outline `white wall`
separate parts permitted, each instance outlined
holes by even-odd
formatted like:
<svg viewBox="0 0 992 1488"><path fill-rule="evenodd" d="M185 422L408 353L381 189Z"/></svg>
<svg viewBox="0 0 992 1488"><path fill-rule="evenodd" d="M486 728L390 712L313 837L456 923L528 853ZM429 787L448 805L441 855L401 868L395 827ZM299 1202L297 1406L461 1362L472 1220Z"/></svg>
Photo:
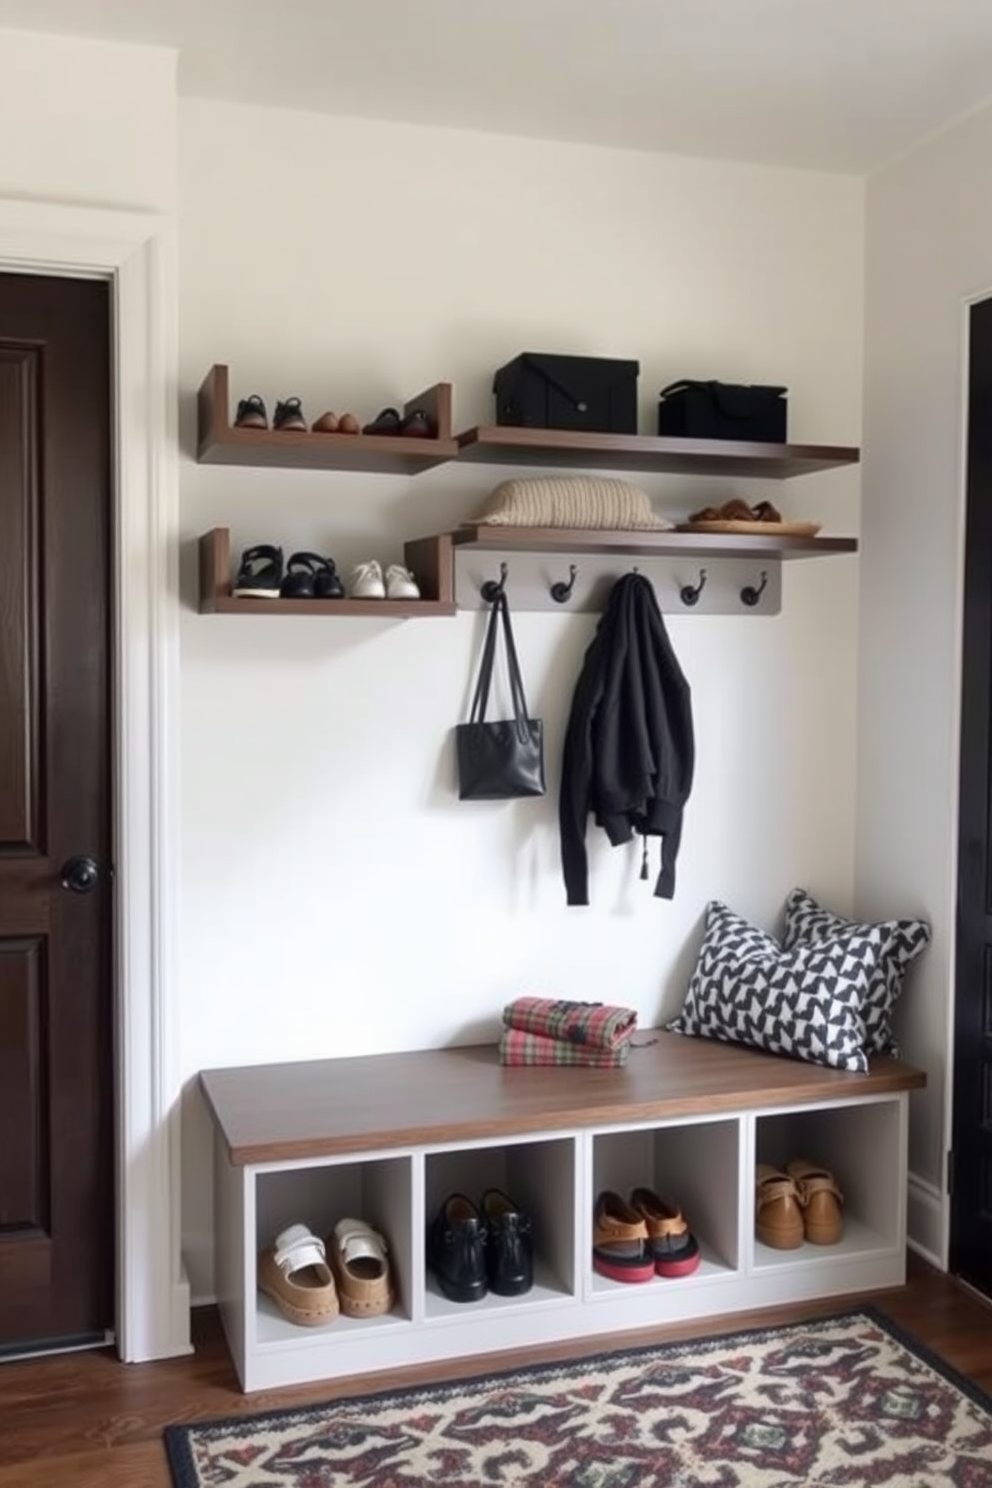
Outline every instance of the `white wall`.
<svg viewBox="0 0 992 1488"><path fill-rule="evenodd" d="M964 509L962 471L964 298L992 292L992 111L984 111L875 177L869 184L867 220L866 418L861 577L862 636L858 744L857 881L859 905L868 912L927 910L934 922L934 939L898 1017L906 1057L928 1069L929 1089L913 1101L911 1166L924 1182L915 1197L931 1251L943 1255L943 1167L950 1132L945 1118L953 996L961 598Z"/></svg>
<svg viewBox="0 0 992 1488"><path fill-rule="evenodd" d="M707 900L715 895L771 925L793 883L804 882L843 910L852 901L856 561L789 564L780 619L671 616L671 634L693 688L698 744L697 784L687 811L676 901L662 904L638 878L636 850L609 850L592 826L592 907L566 909L558 862L556 794L564 716L595 617L519 614L516 624L532 703L547 723L549 798L539 803L469 806L455 800L450 728L462 716L479 634L479 616L427 621L202 617L194 612L194 538L212 525L230 525L235 549L262 539L328 551L345 567L361 556L399 557L403 538L443 530L470 516L506 469L454 466L413 479L198 467L192 460L194 391L212 361L229 362L235 395L301 396L311 418L328 406L367 417L438 379L453 380L459 427L489 418L491 371L523 348L640 357L643 429L651 429L656 390L679 374L789 383L796 440L860 443L863 189L855 180L186 101L180 111L184 559L188 606L183 625L183 1064L190 1081L201 1067L363 1053L494 1038L502 1003L523 990L624 1002L652 1026L678 1009ZM710 496L765 494L838 534L857 530L858 473L845 470L770 489L645 478L661 509L680 515ZM209 1150L205 1119L191 1094L186 1125L186 1239L195 1287L209 1291Z"/></svg>
<svg viewBox="0 0 992 1488"><path fill-rule="evenodd" d="M176 181L176 53L166 49L3 31L0 35L0 134L5 146L0 155L0 196L166 212L174 209Z"/></svg>

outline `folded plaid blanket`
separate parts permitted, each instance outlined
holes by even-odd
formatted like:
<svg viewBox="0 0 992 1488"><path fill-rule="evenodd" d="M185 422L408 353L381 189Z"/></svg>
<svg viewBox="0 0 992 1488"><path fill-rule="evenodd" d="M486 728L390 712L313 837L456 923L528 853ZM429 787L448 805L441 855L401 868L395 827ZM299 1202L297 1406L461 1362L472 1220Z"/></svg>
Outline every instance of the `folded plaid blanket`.
<svg viewBox="0 0 992 1488"><path fill-rule="evenodd" d="M506 1005L503 1011L503 1022L506 1027L577 1045L610 1051L622 1047L630 1038L636 1027L636 1011L615 1005L526 996L521 996Z"/></svg>
<svg viewBox="0 0 992 1488"><path fill-rule="evenodd" d="M542 1036L512 1028L504 1028L499 1043L500 1064L511 1066L576 1066L600 1068L622 1067L625 1063L629 1052L629 1043L625 1043L613 1050L592 1047Z"/></svg>

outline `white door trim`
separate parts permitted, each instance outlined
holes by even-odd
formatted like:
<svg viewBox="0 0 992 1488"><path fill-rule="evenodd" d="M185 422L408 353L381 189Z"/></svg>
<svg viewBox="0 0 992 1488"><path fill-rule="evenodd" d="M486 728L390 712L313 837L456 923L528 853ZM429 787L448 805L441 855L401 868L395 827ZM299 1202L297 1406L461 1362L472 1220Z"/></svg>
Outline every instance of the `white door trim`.
<svg viewBox="0 0 992 1488"><path fill-rule="evenodd" d="M189 1296L180 1261L180 1183L177 937L178 807L178 639L177 272L174 222L163 216L0 198L0 269L100 276L111 281L114 301L115 409L114 558L115 812L117 1003L117 1347L122 1360L137 1361L189 1352Z"/></svg>

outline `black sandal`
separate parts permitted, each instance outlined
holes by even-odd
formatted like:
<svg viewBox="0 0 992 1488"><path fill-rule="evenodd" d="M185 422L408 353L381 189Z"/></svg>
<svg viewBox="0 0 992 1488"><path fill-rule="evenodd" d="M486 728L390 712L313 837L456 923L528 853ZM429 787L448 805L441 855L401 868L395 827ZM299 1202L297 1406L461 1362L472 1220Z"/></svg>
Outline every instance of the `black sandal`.
<svg viewBox="0 0 992 1488"><path fill-rule="evenodd" d="M308 552L296 552L288 559L286 575L281 584L281 597L289 599L335 599L344 597L344 587L337 573L334 561L317 554Z"/></svg>
<svg viewBox="0 0 992 1488"><path fill-rule="evenodd" d="M273 419L273 425L274 429L307 431L307 423L303 413L300 397L291 397L277 403Z"/></svg>

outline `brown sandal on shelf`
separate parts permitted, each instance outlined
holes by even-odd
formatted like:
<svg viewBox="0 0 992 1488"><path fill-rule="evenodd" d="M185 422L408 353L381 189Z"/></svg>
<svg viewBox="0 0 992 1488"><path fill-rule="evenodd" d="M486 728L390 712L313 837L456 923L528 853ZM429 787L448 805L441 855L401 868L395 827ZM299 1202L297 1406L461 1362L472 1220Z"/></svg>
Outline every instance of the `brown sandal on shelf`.
<svg viewBox="0 0 992 1488"><path fill-rule="evenodd" d="M767 1164L758 1164L756 1170L756 1236L765 1244L776 1249L794 1249L802 1245L805 1237L803 1214L800 1205L800 1195L797 1185L788 1173Z"/></svg>
<svg viewBox="0 0 992 1488"><path fill-rule="evenodd" d="M795 1160L787 1163L787 1173L798 1189L805 1237L811 1244L826 1245L836 1244L842 1239L844 1226L842 1209L844 1197L832 1173L824 1167L805 1160Z"/></svg>

